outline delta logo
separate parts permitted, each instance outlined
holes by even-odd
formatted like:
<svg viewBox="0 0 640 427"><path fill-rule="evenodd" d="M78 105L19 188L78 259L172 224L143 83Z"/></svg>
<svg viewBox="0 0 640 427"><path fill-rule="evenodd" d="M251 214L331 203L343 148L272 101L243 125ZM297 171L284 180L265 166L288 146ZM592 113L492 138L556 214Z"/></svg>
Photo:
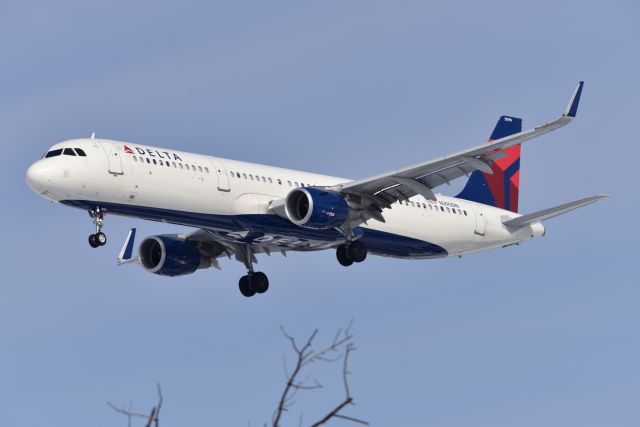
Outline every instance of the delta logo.
<svg viewBox="0 0 640 427"><path fill-rule="evenodd" d="M142 156L148 156L152 158L158 158L168 160L183 161L180 156L173 152L161 151L150 149L145 149L138 147L131 148L124 144L124 152L128 154L138 154Z"/></svg>

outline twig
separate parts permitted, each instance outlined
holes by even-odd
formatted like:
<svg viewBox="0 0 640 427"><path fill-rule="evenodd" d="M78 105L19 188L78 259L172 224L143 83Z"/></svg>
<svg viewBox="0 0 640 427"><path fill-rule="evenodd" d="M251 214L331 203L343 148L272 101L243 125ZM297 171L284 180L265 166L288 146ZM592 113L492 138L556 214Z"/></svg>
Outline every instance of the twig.
<svg viewBox="0 0 640 427"><path fill-rule="evenodd" d="M152 408L149 414L144 414L138 413L133 411L133 401L130 402L128 409L121 407L116 407L112 402L107 402L107 405L117 412L127 416L128 422L128 427L131 427L132 418L134 417L143 418L147 420L145 427L153 427L151 426L159 427L159 418L160 410L162 406L163 402L163 396L161 388L159 384L157 384L158 400L158 404Z"/></svg>

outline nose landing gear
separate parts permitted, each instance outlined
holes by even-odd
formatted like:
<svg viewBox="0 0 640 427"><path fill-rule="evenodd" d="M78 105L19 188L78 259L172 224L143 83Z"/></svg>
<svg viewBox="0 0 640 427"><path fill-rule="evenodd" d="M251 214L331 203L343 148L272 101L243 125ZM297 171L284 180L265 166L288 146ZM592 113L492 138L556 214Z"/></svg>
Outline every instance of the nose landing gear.
<svg viewBox="0 0 640 427"><path fill-rule="evenodd" d="M107 237L102 231L105 212L98 206L94 208L88 210L89 214L93 221L96 227L96 233L89 236L88 240L89 244L92 248L96 248L100 246L104 246L107 242Z"/></svg>

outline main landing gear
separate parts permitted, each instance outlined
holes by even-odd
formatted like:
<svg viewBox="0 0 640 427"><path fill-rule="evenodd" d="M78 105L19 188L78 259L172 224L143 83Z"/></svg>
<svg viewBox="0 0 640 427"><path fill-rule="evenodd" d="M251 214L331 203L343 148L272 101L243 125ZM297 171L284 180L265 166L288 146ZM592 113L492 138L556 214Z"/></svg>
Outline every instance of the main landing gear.
<svg viewBox="0 0 640 427"><path fill-rule="evenodd" d="M255 272L253 268L254 256L250 246L246 244L244 253L236 253L237 259L244 263L248 271L247 275L240 278L239 283L239 289L242 295L246 297L251 297L257 294L265 293L269 288L269 280L265 273L261 272Z"/></svg>
<svg viewBox="0 0 640 427"><path fill-rule="evenodd" d="M246 297L250 297L256 294L256 293L260 294L264 293L268 290L269 286L269 282L267 277L265 273L259 272L249 272L248 274L240 278L239 283L239 288L242 295Z"/></svg>
<svg viewBox="0 0 640 427"><path fill-rule="evenodd" d="M367 255L367 250L364 244L361 241L357 240L355 241L351 241L337 247L336 254L338 261L341 265L346 267L351 265L355 262L359 263L365 260Z"/></svg>
<svg viewBox="0 0 640 427"><path fill-rule="evenodd" d="M103 226L103 222L105 213L100 207L96 206L95 208L89 209L89 213L96 227L96 233L89 236L88 240L89 244L92 248L96 248L100 246L104 246L107 242L107 237L102 231Z"/></svg>

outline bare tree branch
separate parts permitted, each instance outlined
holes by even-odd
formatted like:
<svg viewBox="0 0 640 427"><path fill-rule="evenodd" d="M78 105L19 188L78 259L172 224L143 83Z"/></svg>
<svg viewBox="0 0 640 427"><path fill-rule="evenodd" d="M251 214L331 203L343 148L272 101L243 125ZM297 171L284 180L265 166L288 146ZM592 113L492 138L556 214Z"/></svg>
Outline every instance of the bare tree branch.
<svg viewBox="0 0 640 427"><path fill-rule="evenodd" d="M362 424L369 425L366 421L340 414L345 407L354 404L348 384L348 366L349 354L356 349L352 343L353 337L350 331L353 321L351 321L346 329L339 329L331 342L328 346L317 351L313 347L313 342L319 332L316 328L302 346L299 346L295 339L281 327L281 331L290 344L297 357L293 370L289 373L285 358L284 370L287 381L273 416L272 427L279 427L284 413L295 403L293 399L299 390L312 390L322 388L322 384L314 379L313 383L309 383L309 374L302 380L298 379L305 367L314 362L334 362L343 359L343 380L345 392L345 399L312 426L319 426L334 418L338 418ZM302 424L302 417L298 423Z"/></svg>
<svg viewBox="0 0 640 427"><path fill-rule="evenodd" d="M354 405L352 395L351 397L348 381L348 360L350 353L355 350L353 343L349 342L344 353L343 364L343 382L345 393L345 398L333 409L321 419L312 425L312 427L317 427L324 424L333 418L339 418L362 424L369 425L368 422L353 417L341 415L339 412L349 405Z"/></svg>
<svg viewBox="0 0 640 427"><path fill-rule="evenodd" d="M107 402L107 405L113 409L113 410L126 416L128 420L128 427L131 427L132 423L132 418L143 418L147 420L145 427L159 427L159 418L160 410L162 406L163 402L163 396L161 388L159 384L157 385L158 399L158 404L155 406L153 406L149 414L144 414L138 413L133 411L133 401L130 402L128 409L124 407L116 407L112 402Z"/></svg>

